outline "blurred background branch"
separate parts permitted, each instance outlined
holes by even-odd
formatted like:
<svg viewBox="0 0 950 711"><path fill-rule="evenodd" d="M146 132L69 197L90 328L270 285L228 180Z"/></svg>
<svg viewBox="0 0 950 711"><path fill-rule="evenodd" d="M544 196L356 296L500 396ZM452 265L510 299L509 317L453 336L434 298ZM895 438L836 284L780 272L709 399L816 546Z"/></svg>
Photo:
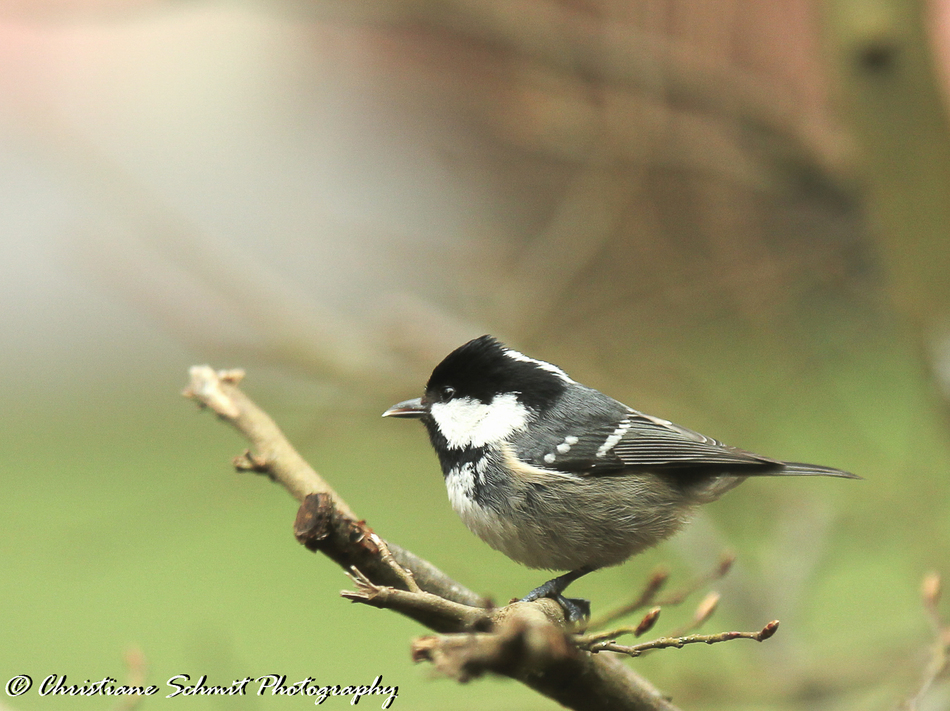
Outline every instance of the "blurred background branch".
<svg viewBox="0 0 950 711"><path fill-rule="evenodd" d="M950 332L950 248L950 135L947 108L947 64L940 68L939 60L947 61L946 38L932 35L933 17L947 17L945 3L926 3L912 0L868 3L836 0L824 4L824 25L843 104L863 161L861 177L867 197L866 206L877 228L873 231L882 259L887 268L889 296L917 330L926 356L934 355L934 373L945 378L947 353L937 350Z"/></svg>

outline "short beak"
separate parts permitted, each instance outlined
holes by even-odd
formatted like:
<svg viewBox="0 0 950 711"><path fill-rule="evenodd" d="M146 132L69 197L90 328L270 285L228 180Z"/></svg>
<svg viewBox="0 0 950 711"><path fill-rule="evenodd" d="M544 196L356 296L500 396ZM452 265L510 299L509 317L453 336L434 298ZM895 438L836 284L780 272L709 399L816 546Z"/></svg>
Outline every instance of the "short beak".
<svg viewBox="0 0 950 711"><path fill-rule="evenodd" d="M398 403L390 408L381 415L387 417L418 418L423 416L428 412L420 397Z"/></svg>

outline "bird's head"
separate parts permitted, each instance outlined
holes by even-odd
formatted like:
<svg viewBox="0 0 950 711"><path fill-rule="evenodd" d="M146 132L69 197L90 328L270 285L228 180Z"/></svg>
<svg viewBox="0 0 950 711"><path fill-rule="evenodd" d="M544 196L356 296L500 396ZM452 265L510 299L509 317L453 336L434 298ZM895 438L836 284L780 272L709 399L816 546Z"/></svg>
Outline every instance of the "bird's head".
<svg viewBox="0 0 950 711"><path fill-rule="evenodd" d="M455 449L490 446L506 441L513 433L525 429L529 422L557 400L572 381L566 373L556 366L527 356L506 346L493 337L486 335L468 342L452 352L433 370L422 397L400 403L386 411L383 416L421 418L429 431L434 446Z"/></svg>

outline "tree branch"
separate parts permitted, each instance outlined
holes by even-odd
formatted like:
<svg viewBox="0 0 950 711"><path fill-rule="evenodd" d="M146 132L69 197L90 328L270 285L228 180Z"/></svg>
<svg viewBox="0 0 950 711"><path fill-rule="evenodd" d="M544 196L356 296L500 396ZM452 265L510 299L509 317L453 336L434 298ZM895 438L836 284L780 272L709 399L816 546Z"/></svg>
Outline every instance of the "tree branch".
<svg viewBox="0 0 950 711"><path fill-rule="evenodd" d="M309 549L322 552L347 570L358 590L342 594L351 600L397 611L440 633L456 633L423 638L413 646L416 659L429 659L458 678L475 676L488 671L508 676L572 709L595 709L607 711L677 711L654 686L610 655L597 655L577 648L567 630L560 606L549 598L491 610L486 601L419 557L379 537L350 508L321 476L302 459L274 422L238 388L244 371L216 371L208 366L191 367L190 382L183 394L208 408L237 429L254 448L235 459L236 469L266 474L302 502L294 527L296 538Z"/></svg>
<svg viewBox="0 0 950 711"><path fill-rule="evenodd" d="M236 467L265 473L286 488L293 497L302 502L308 494L324 493L331 496L339 513L352 518L356 518L350 508L299 454L284 436L275 422L237 387L246 374L240 369L216 371L208 365L190 367L190 382L182 394L210 409L240 432L256 450L255 454L246 453L242 458L251 466L246 466L239 460L235 460Z"/></svg>

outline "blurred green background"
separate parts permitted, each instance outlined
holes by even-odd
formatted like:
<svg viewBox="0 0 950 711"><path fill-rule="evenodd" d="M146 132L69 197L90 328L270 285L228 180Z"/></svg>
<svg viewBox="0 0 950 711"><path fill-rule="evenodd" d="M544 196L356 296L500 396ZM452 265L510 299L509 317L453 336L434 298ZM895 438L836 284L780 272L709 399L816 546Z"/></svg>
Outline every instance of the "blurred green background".
<svg viewBox="0 0 950 711"><path fill-rule="evenodd" d="M0 3L0 255L0 432L4 493L0 500L0 680L66 674L70 683L129 677L126 652L138 649L159 692L141 708L303 709L311 699L245 696L165 699L167 679L182 673L216 684L273 673L329 684L398 684L397 709L552 709L556 705L507 680L487 679L460 686L409 660L409 641L426 631L390 613L351 605L337 595L351 584L336 566L298 546L291 534L296 502L264 478L232 472L229 460L246 446L233 431L179 396L192 363L247 368L245 390L272 414L298 448L377 532L437 564L466 585L504 603L544 580L473 538L451 511L422 427L378 417L389 404L418 394L431 367L465 339L489 332L636 407L764 455L847 468L866 480L752 480L707 509L687 531L655 550L575 584L600 612L633 597L655 565L671 568L674 588L712 568L725 550L738 557L708 631L783 623L773 640L664 651L628 662L688 709L891 709L915 693L933 642L917 591L927 570L950 573L950 434L946 398L950 388L950 135L946 118L950 8L947 2L538 0L446 3L290 1L36 0ZM0 695L2 709L109 709L112 699L39 697L34 689L16 698ZM701 592L680 609L665 609L657 633L687 622ZM950 706L950 688L938 682L919 708Z"/></svg>

